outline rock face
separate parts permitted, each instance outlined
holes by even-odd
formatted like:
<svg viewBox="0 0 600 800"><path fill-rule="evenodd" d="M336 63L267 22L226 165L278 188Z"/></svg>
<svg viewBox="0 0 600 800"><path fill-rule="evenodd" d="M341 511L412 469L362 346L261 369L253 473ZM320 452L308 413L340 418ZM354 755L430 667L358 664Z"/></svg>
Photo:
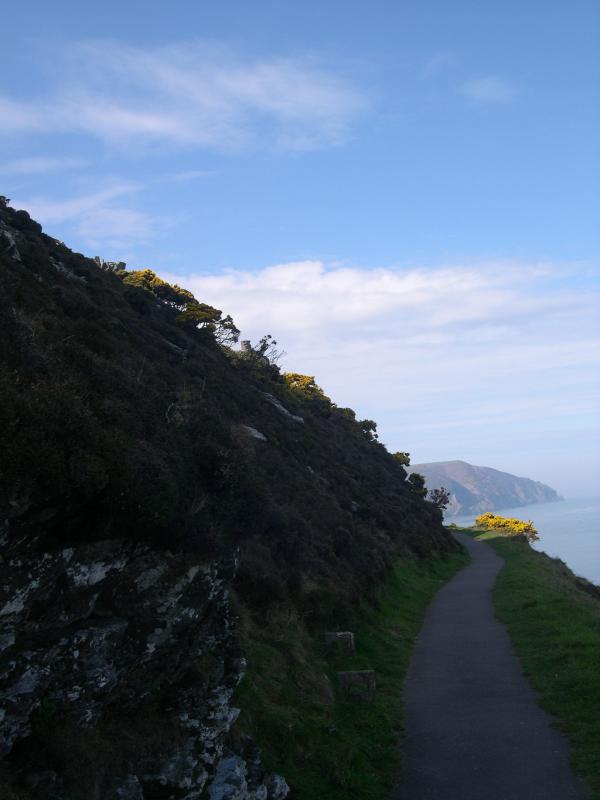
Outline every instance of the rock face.
<svg viewBox="0 0 600 800"><path fill-rule="evenodd" d="M36 541L8 549L8 535L3 542L4 561L0 565L2 592L0 596L0 739L2 752L16 779L32 793L28 796L44 798L66 791L71 796L142 800L149 797L224 800L263 800L286 797L288 787L280 776L264 775L256 749L249 744L238 754L227 748L225 739L240 710L231 703L234 690L244 675L245 663L237 645L226 585L235 565L203 561L189 554L177 554L128 540L113 540L51 551L38 548ZM46 738L75 735L79 741L106 752L70 785L68 764L64 774L58 774L47 751Z"/></svg>
<svg viewBox="0 0 600 800"><path fill-rule="evenodd" d="M527 478L519 477L487 467L474 466L463 461L452 461L410 465L411 469L425 477L427 489L432 489L443 486L452 493L451 503L447 511L447 515L477 514L490 511L539 503L553 502L562 499L553 488L541 483Z"/></svg>

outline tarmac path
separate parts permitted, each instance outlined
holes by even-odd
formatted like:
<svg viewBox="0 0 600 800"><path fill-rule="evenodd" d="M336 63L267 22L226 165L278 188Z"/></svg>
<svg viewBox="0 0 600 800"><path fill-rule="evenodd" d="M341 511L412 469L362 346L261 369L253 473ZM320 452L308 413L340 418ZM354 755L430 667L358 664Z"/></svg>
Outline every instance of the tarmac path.
<svg viewBox="0 0 600 800"><path fill-rule="evenodd" d="M570 770L567 741L551 726L552 718L542 710L514 652L506 629L495 617L491 592L503 561L490 546L462 534L455 535L471 554L472 562L440 590L429 607L415 647L405 686L405 759L401 782L392 793L392 800L583 800L589 796L582 783Z"/></svg>

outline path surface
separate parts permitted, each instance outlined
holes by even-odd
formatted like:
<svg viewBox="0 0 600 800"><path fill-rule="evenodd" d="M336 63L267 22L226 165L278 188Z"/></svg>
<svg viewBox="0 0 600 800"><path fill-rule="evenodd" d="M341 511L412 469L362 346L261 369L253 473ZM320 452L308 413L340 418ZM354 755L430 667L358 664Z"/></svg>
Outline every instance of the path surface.
<svg viewBox="0 0 600 800"><path fill-rule="evenodd" d="M439 591L429 608L414 651L405 686L405 766L401 783L392 795L392 800L582 800L589 796L568 766L568 747L563 737L550 726L552 718L541 709L514 653L506 629L495 617L491 591L503 561L490 546L462 534L456 535L472 556L472 562Z"/></svg>

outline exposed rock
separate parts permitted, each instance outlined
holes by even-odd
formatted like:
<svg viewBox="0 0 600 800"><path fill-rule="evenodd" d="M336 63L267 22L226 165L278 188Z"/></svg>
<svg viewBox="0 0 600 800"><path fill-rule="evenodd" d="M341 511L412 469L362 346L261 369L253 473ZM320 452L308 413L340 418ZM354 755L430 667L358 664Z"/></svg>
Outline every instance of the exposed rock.
<svg viewBox="0 0 600 800"><path fill-rule="evenodd" d="M246 425L241 426L247 434L251 437L257 439L261 441L267 441L267 437L259 431L253 427Z"/></svg>
<svg viewBox="0 0 600 800"><path fill-rule="evenodd" d="M218 765L214 779L209 788L208 793L210 800L240 800L248 796L248 789L246 779L246 764L239 756L231 755L221 760Z"/></svg>
<svg viewBox="0 0 600 800"><path fill-rule="evenodd" d="M302 417L293 414L285 408L281 402L277 398L272 395L267 393L263 393L263 395L267 401L277 409L281 413L285 416L293 421L300 423L304 423L304 419Z"/></svg>
<svg viewBox="0 0 600 800"><path fill-rule="evenodd" d="M282 800L288 796L290 790L288 785L284 778L280 775L272 774L265 779L265 784L268 790L268 796L269 800Z"/></svg>
<svg viewBox="0 0 600 800"><path fill-rule="evenodd" d="M78 281L81 283L85 283L85 277L77 275L70 270L59 260L51 256L50 255L49 260L56 270L70 280Z"/></svg>
<svg viewBox="0 0 600 800"><path fill-rule="evenodd" d="M20 253L17 245L15 233L4 223L0 220L0 253L4 253L14 260L20 262L22 261Z"/></svg>
<svg viewBox="0 0 600 800"><path fill-rule="evenodd" d="M245 661L238 649L225 580L231 574L232 564L203 561L192 554L176 553L128 540L112 540L40 553L36 540L17 556L7 546L5 559L0 565L1 593L0 734L3 755L9 758L16 743L22 758L31 740L30 779L37 785L59 786L59 775L36 765L34 719L54 716L83 734L124 716L131 730L124 730L124 740L141 737L128 760L128 770L119 777L116 763L111 778L112 792L97 796L141 800L147 795L180 798L230 797L239 800L266 800L268 794L256 749L249 759L224 749L224 739L240 712L232 703L233 692L244 675ZM151 753L135 726L135 715L145 716L147 724L166 731Z"/></svg>
<svg viewBox="0 0 600 800"><path fill-rule="evenodd" d="M282 800L287 797L290 790L284 778L278 775L269 775L265 777L260 766L260 759L256 750L252 756L252 747L250 753L244 752L244 758L234 754L226 754L219 763L213 780L208 789L209 800Z"/></svg>

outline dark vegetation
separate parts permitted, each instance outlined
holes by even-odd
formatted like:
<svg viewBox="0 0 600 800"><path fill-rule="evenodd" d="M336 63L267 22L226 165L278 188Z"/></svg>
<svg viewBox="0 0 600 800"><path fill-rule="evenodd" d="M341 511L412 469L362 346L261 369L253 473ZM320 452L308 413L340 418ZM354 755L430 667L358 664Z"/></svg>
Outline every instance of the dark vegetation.
<svg viewBox="0 0 600 800"><path fill-rule="evenodd" d="M507 535L505 530L479 531L475 529L463 530L491 544L506 561L494 587L494 602L499 619L506 625L526 675L538 692L542 705L555 717L558 726L569 740L574 770L589 782L594 800L600 800L600 644L600 589L587 581L574 575L563 562L531 548L523 536Z"/></svg>
<svg viewBox="0 0 600 800"><path fill-rule="evenodd" d="M231 319L179 287L166 284L149 270L127 272L122 264L107 264L81 256L45 234L27 214L0 202L0 500L9 536L8 545L35 536L43 548L122 536L155 540L159 546L189 548L213 558L239 548L238 592L255 608L291 599L313 619L340 616L385 576L394 558L403 553L422 557L456 548L442 527L440 510L426 500L419 481L407 482L401 459L395 458L377 441L374 421L356 419L353 410L338 408L311 379L279 372L271 337L234 353L229 347L240 334ZM267 438L257 438L248 427Z"/></svg>
<svg viewBox="0 0 600 800"><path fill-rule="evenodd" d="M440 487L429 491L428 497L429 501L433 503L437 507L443 509L447 507L450 502L451 496L449 491L444 487Z"/></svg>

